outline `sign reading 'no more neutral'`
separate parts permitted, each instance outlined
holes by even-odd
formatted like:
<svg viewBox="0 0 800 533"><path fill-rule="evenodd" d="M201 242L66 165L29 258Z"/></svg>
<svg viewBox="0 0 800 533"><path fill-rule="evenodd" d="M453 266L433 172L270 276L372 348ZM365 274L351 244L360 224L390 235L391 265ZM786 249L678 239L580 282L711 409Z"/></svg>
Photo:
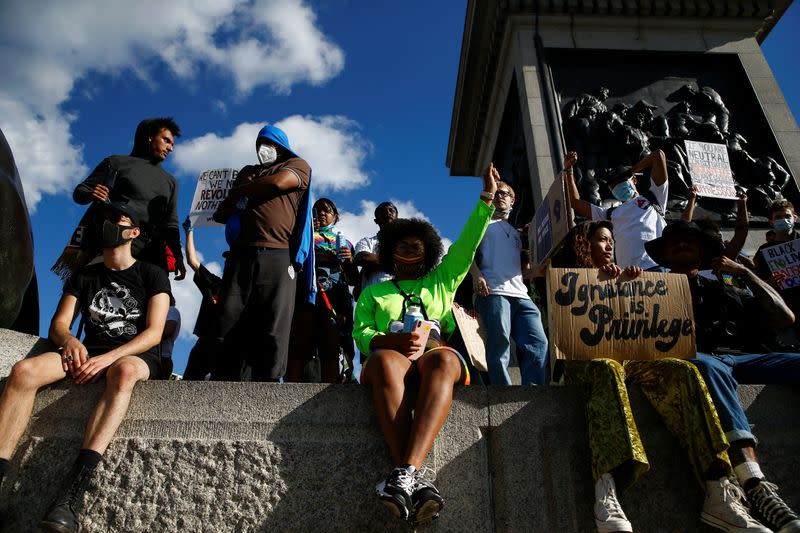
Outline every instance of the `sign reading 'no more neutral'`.
<svg viewBox="0 0 800 533"><path fill-rule="evenodd" d="M550 344L553 356L558 359L581 360L608 358L619 360L650 360L670 357L686 359L696 355L694 323L689 286L685 275L646 272L634 279L624 277L610 278L596 269L568 269L550 268L548 274Z"/></svg>

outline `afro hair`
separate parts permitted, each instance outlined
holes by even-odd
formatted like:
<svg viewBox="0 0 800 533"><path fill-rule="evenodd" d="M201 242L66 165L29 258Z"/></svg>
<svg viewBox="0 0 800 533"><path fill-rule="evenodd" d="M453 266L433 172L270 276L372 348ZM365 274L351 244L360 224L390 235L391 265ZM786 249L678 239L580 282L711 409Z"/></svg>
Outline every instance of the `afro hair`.
<svg viewBox="0 0 800 533"><path fill-rule="evenodd" d="M397 219L386 225L379 233L379 261L385 271L390 273L394 273L394 265L393 254L397 243L404 238L411 236L418 238L423 242L425 251L424 267L423 276L433 270L439 262L443 254L443 247L441 238L433 226L427 221L416 218L410 219Z"/></svg>

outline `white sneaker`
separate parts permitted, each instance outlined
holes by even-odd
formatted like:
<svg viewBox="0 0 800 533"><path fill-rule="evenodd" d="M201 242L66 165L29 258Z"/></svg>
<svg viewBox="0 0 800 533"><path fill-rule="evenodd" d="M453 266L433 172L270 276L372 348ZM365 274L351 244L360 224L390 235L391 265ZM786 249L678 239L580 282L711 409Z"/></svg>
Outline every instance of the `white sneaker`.
<svg viewBox="0 0 800 533"><path fill-rule="evenodd" d="M604 473L597 482L595 488L595 492L596 502L594 506L594 514L597 531L601 533L618 532L633 532L632 526L625 515L617 498L615 486L613 478L610 473Z"/></svg>
<svg viewBox="0 0 800 533"><path fill-rule="evenodd" d="M721 530L731 533L771 533L771 530L765 527L755 519L751 517L744 503L744 493L738 485L732 484L728 478L723 477L716 481L706 481L706 495L701 516L702 521Z"/></svg>

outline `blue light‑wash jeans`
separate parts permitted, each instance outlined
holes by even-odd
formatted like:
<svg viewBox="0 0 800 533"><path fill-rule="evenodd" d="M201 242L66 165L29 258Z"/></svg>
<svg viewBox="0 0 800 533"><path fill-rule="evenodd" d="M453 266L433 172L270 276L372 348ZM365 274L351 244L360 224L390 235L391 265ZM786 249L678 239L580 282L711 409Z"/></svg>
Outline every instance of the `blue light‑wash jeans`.
<svg viewBox="0 0 800 533"><path fill-rule="evenodd" d="M775 352L760 354L734 355L710 355L698 352L697 358L688 360L697 366L713 399L723 429L729 441L750 440L755 444L757 440L753 434L745 414L740 404L736 391L738 384L769 384L796 385L800 384L800 353L789 353Z"/></svg>
<svg viewBox="0 0 800 533"><path fill-rule="evenodd" d="M521 381L523 385L545 383L547 371L547 340L543 327L539 310L533 302L527 298L491 294L486 297L476 296L475 305L486 331L486 355L490 385L512 385L508 370L510 355L510 339L514 340L521 373Z"/></svg>

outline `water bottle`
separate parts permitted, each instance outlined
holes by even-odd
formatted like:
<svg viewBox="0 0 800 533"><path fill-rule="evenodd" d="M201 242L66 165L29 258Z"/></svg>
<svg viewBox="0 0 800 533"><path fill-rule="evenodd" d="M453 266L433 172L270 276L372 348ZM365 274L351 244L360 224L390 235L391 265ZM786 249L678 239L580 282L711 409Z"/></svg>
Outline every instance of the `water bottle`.
<svg viewBox="0 0 800 533"><path fill-rule="evenodd" d="M402 321L398 320L393 320L392 322L391 320L389 327L390 333L398 333L403 331L404 327L404 325Z"/></svg>
<svg viewBox="0 0 800 533"><path fill-rule="evenodd" d="M415 328L417 320L424 320L424 317L421 312L420 306L414 305L409 305L405 314L403 322L404 324L403 332L412 332Z"/></svg>
<svg viewBox="0 0 800 533"><path fill-rule="evenodd" d="M336 235L336 255L340 262L342 261L341 253L342 241L342 234L339 230Z"/></svg>

